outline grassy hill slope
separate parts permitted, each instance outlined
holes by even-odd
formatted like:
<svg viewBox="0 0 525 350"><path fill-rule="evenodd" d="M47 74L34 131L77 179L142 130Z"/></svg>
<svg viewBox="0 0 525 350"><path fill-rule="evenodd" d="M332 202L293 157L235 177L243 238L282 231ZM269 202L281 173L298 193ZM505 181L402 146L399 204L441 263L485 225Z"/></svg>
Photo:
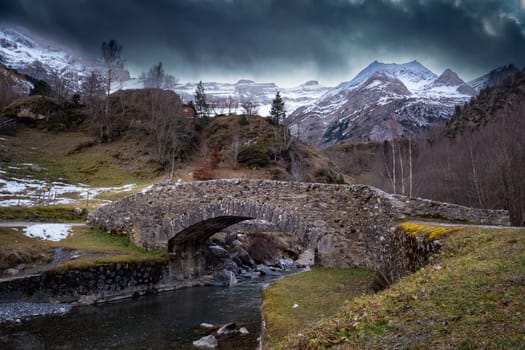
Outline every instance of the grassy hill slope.
<svg viewBox="0 0 525 350"><path fill-rule="evenodd" d="M322 349L326 348L355 349L525 349L525 239L525 229L496 229L471 227L457 230L442 239L442 250L429 265L393 285L388 289L373 295L368 295L349 300L344 305L341 299L341 310L337 316L323 320L307 329L289 334L287 338L270 349Z"/></svg>

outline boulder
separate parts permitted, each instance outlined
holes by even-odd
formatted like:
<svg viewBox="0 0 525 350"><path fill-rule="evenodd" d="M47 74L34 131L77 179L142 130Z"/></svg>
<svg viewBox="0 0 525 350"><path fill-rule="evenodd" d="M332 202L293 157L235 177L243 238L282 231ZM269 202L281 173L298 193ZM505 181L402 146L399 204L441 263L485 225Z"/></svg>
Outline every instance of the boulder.
<svg viewBox="0 0 525 350"><path fill-rule="evenodd" d="M295 264L293 260L289 258L281 258L278 263L280 268L283 270L289 270L294 268L295 266Z"/></svg>
<svg viewBox="0 0 525 350"><path fill-rule="evenodd" d="M214 275L214 284L218 286L224 286L229 287L238 283L238 281L235 275L232 271L226 270L224 270L219 272Z"/></svg>
<svg viewBox="0 0 525 350"><path fill-rule="evenodd" d="M232 241L231 245L234 247L242 247L243 245L243 243L237 239L236 239Z"/></svg>
<svg viewBox="0 0 525 350"><path fill-rule="evenodd" d="M83 209L76 207L73 211L74 216L75 216L79 217L83 215L84 211Z"/></svg>
<svg viewBox="0 0 525 350"><path fill-rule="evenodd" d="M6 274L12 276L14 276L18 274L19 272L19 270L14 268L10 268L6 270Z"/></svg>
<svg viewBox="0 0 525 350"><path fill-rule="evenodd" d="M280 272L272 270L269 266L265 265L259 265L256 267L256 271L260 272L262 275L275 276L280 276L281 274Z"/></svg>
<svg viewBox="0 0 525 350"><path fill-rule="evenodd" d="M315 261L315 256L314 252L310 249L307 249L301 253L296 261L295 260L295 265L300 268L313 266Z"/></svg>
<svg viewBox="0 0 525 350"><path fill-rule="evenodd" d="M243 273L241 277L246 278L252 279L259 278L261 276L261 272L257 271L249 271L244 273Z"/></svg>
<svg viewBox="0 0 525 350"><path fill-rule="evenodd" d="M218 329L217 334L220 335L228 335L235 334L239 332L236 327L236 324L234 323L228 323Z"/></svg>
<svg viewBox="0 0 525 350"><path fill-rule="evenodd" d="M210 348L208 349L216 348L218 345L217 339L213 335L209 335L192 342L195 347L202 348Z"/></svg>
<svg viewBox="0 0 525 350"><path fill-rule="evenodd" d="M213 324L203 322L203 323L200 324L200 327L206 329L212 329L217 327Z"/></svg>
<svg viewBox="0 0 525 350"><path fill-rule="evenodd" d="M242 327L239 329L239 333L242 335L246 335L250 333L247 329L246 327Z"/></svg>
<svg viewBox="0 0 525 350"><path fill-rule="evenodd" d="M256 266L254 261L250 256L248 252L243 248L239 246L235 246L233 250L239 263L246 266L252 267Z"/></svg>
<svg viewBox="0 0 525 350"><path fill-rule="evenodd" d="M216 245L210 245L209 248L210 252L215 256L222 258L224 258L228 257L229 254L228 253L225 249L220 246Z"/></svg>

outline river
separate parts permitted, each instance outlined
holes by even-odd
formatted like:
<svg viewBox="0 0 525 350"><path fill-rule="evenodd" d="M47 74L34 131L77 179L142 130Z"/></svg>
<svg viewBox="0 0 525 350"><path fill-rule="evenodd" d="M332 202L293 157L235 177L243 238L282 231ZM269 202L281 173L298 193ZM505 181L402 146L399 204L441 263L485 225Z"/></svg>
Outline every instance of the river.
<svg viewBox="0 0 525 350"><path fill-rule="evenodd" d="M26 321L19 325L0 325L0 350L17 349L121 349L125 350L146 349L192 349L192 341L211 333L199 327L201 323L223 324L233 322L246 327L251 333L243 336L237 335L225 340L219 340L219 349L256 349L261 329L261 316L260 312L263 285L272 280L263 278L240 283L230 288L218 287L205 287L181 289L176 291L129 300L93 306L83 306L74 308L70 313L60 316L44 317Z"/></svg>

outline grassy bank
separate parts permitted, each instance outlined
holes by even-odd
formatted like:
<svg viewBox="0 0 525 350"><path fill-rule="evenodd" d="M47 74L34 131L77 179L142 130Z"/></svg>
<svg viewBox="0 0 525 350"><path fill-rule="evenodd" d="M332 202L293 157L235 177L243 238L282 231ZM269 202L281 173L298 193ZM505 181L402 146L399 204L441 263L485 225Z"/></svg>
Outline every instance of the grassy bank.
<svg viewBox="0 0 525 350"><path fill-rule="evenodd" d="M315 268L311 271L302 273L277 281L270 287L264 291L263 315L266 322L266 328L264 336L265 347L270 349L276 346L277 342L288 334L298 332L304 327L313 323L324 317L331 317L341 308L345 300L368 292L375 275L373 271L362 269L345 269Z"/></svg>
<svg viewBox="0 0 525 350"><path fill-rule="evenodd" d="M25 221L48 222L62 223L71 222L85 222L87 211L85 211L79 215L75 214L74 209L78 206L74 205L50 205L48 206L34 206L30 207L22 206L18 206L2 207L0 214L0 221Z"/></svg>
<svg viewBox="0 0 525 350"><path fill-rule="evenodd" d="M52 259L53 248L61 247L67 249L86 253L84 257L64 262L53 267L54 270L80 268L94 265L118 262L122 263L142 261L158 261L167 259L163 252L148 252L136 246L126 238L112 235L100 230L84 226L72 228L73 232L66 239L56 242L26 237L19 228L0 227L0 265L6 265L15 266L22 263L29 267L49 263Z"/></svg>
<svg viewBox="0 0 525 350"><path fill-rule="evenodd" d="M401 280L389 289L379 293L355 298L342 307L336 316L323 319L314 326L299 331L289 332L287 337L278 344L267 347L271 349L320 349L332 347L346 349L525 349L525 247L525 230L505 230L470 228L464 228L442 238L443 248L432 264ZM310 285L306 284L301 287L309 291Z"/></svg>

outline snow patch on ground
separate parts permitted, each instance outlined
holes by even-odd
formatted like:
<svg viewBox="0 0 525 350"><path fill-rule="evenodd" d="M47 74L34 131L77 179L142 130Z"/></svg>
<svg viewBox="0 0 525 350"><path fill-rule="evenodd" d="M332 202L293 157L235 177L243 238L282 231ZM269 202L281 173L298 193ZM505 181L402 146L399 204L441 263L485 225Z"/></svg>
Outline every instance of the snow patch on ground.
<svg viewBox="0 0 525 350"><path fill-rule="evenodd" d="M70 204L82 200L93 199L105 192L124 192L132 190L136 187L136 184L130 184L122 186L112 187L90 187L84 184L70 184L58 181L52 182L43 180L11 177L4 171L0 170L0 207L20 205L18 206L27 206L57 204ZM28 164L19 164L26 166Z"/></svg>
<svg viewBox="0 0 525 350"><path fill-rule="evenodd" d="M46 240L55 241L59 241L66 238L71 232L72 224L37 224L28 226L24 230L24 235L33 238L38 238Z"/></svg>

